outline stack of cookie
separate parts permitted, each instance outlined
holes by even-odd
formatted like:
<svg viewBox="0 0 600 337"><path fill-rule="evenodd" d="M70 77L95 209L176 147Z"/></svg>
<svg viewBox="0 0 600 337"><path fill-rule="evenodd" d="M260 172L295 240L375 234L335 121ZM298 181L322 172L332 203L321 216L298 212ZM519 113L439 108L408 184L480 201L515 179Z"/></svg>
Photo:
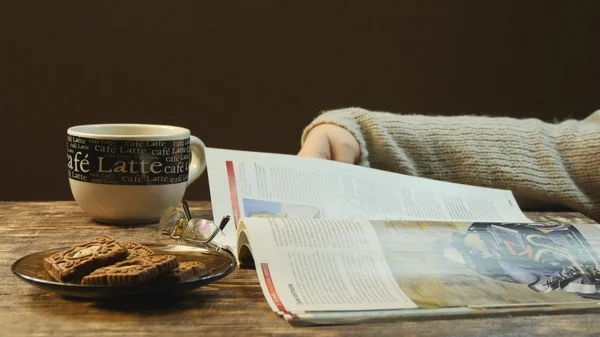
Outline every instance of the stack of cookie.
<svg viewBox="0 0 600 337"><path fill-rule="evenodd" d="M204 264L194 261L180 262L175 255L158 255L151 249L137 242L132 241L126 242L120 242L109 236L100 236L83 243L75 245L65 250L56 253L44 259L44 266L49 275L55 280L66 283L79 283L87 285L126 286L156 281L181 281L206 275L207 271Z"/></svg>

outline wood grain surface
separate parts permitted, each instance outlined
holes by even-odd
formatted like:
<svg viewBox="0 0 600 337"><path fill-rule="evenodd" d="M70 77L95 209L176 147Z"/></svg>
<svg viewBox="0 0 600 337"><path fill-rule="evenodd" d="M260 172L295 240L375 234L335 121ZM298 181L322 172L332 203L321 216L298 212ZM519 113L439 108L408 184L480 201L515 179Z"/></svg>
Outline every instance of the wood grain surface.
<svg viewBox="0 0 600 337"><path fill-rule="evenodd" d="M255 271L251 269L238 269L220 281L174 298L144 298L135 302L121 301L102 302L67 298L40 290L22 281L12 274L10 268L13 262L24 255L42 250L70 245L97 235L110 235L120 239L126 238L139 241L154 242L153 233L156 224L133 226L123 226L100 224L93 221L73 202L0 202L0 336L211 336L215 335L236 336L286 335L291 336L309 335L330 336L401 335L412 336L548 336L555 335L596 336L600 328L600 311L584 314L406 321L345 326L292 327L269 308L262 294ZM540 222L593 223L590 219L577 213L526 213L532 220ZM210 204L206 202L190 202L191 208L195 216L211 217Z"/></svg>

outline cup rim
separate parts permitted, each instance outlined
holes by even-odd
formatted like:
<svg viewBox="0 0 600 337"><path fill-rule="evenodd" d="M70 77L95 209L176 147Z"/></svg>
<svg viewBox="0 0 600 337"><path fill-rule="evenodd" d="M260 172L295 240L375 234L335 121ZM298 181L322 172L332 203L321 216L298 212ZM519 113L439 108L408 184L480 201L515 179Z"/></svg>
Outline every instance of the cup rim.
<svg viewBox="0 0 600 337"><path fill-rule="evenodd" d="M178 126L161 124L126 123L98 123L96 124L84 124L72 126L67 129L67 134L70 135L79 137L100 139L129 140L141 140L150 139L154 140L163 139L176 139L190 137L190 130L186 128ZM96 129L106 128L107 127L116 127L125 128L129 127L134 128L149 128L149 133L139 134L113 134L105 132L92 132ZM164 132L155 132L157 130L161 130Z"/></svg>

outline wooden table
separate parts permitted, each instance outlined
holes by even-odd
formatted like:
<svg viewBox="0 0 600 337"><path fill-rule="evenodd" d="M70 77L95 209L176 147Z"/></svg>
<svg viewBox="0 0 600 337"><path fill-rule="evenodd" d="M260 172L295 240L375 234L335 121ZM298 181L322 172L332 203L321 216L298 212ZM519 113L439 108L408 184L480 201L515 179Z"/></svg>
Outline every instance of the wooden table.
<svg viewBox="0 0 600 337"><path fill-rule="evenodd" d="M509 335L513 336L556 335L590 336L600 334L600 315L593 313L570 315L532 316L446 320L410 321L343 326L293 327L270 310L263 296L255 271L251 269L238 269L222 280L198 289L172 301L154 301L150 298L136 303L106 303L84 300L74 300L40 290L18 279L10 270L11 264L21 256L41 250L71 245L84 239L102 234L131 238L135 240L153 242L153 231L156 224L137 226L115 226L95 223L73 202L0 202L0 336L163 336L178 335L202 336L221 335L232 336L285 334L290 335L357 336L372 335L477 336ZM526 213L531 219L541 222L589 223L594 222L578 213ZM211 218L210 204L206 202L191 202L192 213Z"/></svg>

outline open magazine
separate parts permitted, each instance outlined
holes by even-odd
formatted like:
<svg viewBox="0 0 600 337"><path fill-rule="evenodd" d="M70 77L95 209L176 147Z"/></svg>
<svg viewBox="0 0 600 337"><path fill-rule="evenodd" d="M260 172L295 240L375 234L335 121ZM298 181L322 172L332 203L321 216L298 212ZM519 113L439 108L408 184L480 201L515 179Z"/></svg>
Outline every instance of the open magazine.
<svg viewBox="0 0 600 337"><path fill-rule="evenodd" d="M241 266L255 266L266 300L272 309L294 325L343 324L414 317L428 317L559 311L597 308L600 303L598 274L600 247L600 228L595 225L544 225L534 223L522 213L510 191L477 187L414 177L358 166L290 155L249 152L208 148L206 155L214 218L232 214L235 225L225 229L224 246L235 254Z"/></svg>

